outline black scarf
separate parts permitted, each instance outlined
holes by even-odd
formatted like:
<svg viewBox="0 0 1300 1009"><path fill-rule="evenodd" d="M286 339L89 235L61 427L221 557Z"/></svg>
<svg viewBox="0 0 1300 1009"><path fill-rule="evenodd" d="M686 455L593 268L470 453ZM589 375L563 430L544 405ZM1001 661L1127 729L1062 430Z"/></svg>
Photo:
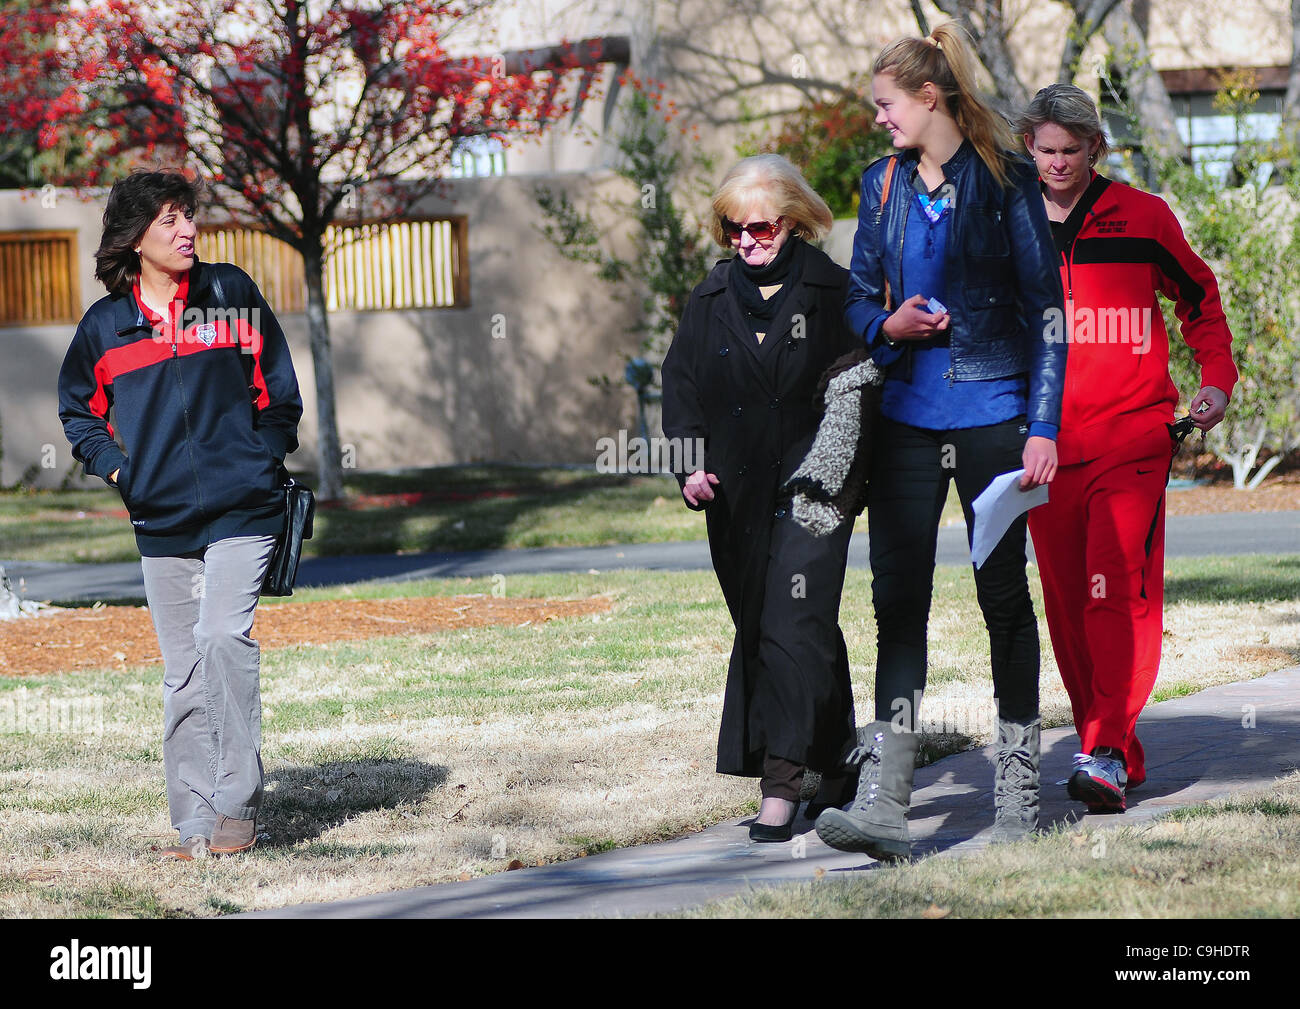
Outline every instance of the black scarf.
<svg viewBox="0 0 1300 1009"><path fill-rule="evenodd" d="M739 253L733 258L730 279L749 327L754 333L767 332L786 297L801 273L802 257L796 255L797 248L802 245L802 240L792 232L772 261L762 267L755 267L745 262ZM758 288L780 284L782 288L766 300Z"/></svg>

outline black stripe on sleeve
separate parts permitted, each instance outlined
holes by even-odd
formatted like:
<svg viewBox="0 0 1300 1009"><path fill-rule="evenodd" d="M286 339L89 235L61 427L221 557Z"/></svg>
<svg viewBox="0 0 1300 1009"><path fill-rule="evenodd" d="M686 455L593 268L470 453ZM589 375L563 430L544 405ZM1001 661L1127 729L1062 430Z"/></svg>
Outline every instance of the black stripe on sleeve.
<svg viewBox="0 0 1300 1009"><path fill-rule="evenodd" d="M1188 320L1195 320L1202 315L1202 303L1205 297L1205 288L1194 280L1174 255L1154 238L1106 236L1081 239L1075 244L1073 259L1074 264L1117 264L1154 265L1175 282L1181 299L1192 305Z"/></svg>

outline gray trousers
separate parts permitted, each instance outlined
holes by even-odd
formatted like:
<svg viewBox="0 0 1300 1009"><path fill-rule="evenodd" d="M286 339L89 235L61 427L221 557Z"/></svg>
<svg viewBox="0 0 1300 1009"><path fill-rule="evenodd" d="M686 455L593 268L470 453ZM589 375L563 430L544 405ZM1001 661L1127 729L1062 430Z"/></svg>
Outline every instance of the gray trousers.
<svg viewBox="0 0 1300 1009"><path fill-rule="evenodd" d="M276 539L271 536L243 536L219 540L198 553L182 556L141 558L146 592L164 663L164 722L163 755L170 817L182 840L195 836L210 838L218 815L241 820L254 819L263 796L258 644L249 636L259 592Z"/></svg>

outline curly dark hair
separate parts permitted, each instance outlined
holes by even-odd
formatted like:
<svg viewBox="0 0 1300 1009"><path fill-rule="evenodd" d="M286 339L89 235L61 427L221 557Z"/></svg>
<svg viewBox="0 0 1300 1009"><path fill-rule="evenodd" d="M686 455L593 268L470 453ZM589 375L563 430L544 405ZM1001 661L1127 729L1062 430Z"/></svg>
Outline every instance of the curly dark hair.
<svg viewBox="0 0 1300 1009"><path fill-rule="evenodd" d="M197 209L202 183L189 181L181 172L173 170L136 171L114 184L110 192L103 218L104 229L99 247L95 254L96 266L95 277L104 284L110 293L128 294L140 275L140 256L134 249L158 215L168 206L175 206L192 215Z"/></svg>

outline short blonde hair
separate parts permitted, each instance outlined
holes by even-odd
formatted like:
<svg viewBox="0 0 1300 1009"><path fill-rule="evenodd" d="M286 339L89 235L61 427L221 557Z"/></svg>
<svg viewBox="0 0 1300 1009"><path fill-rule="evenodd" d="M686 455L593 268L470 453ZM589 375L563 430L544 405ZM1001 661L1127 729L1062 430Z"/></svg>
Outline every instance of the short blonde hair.
<svg viewBox="0 0 1300 1009"><path fill-rule="evenodd" d="M1099 145L1091 158L1090 164L1103 163L1111 149L1095 103L1087 93L1075 85L1057 83L1041 89L1030 102L1015 124L1016 131L1032 143L1038 128L1049 123L1057 125L1084 144L1091 145L1095 139Z"/></svg>
<svg viewBox="0 0 1300 1009"><path fill-rule="evenodd" d="M812 189L796 166L780 154L762 154L743 159L727 172L712 200L711 236L721 247L730 248L731 242L722 229L723 218L738 220L761 193L768 197L778 215L788 220L794 233L807 240L817 241L829 233L834 217L825 201Z"/></svg>

